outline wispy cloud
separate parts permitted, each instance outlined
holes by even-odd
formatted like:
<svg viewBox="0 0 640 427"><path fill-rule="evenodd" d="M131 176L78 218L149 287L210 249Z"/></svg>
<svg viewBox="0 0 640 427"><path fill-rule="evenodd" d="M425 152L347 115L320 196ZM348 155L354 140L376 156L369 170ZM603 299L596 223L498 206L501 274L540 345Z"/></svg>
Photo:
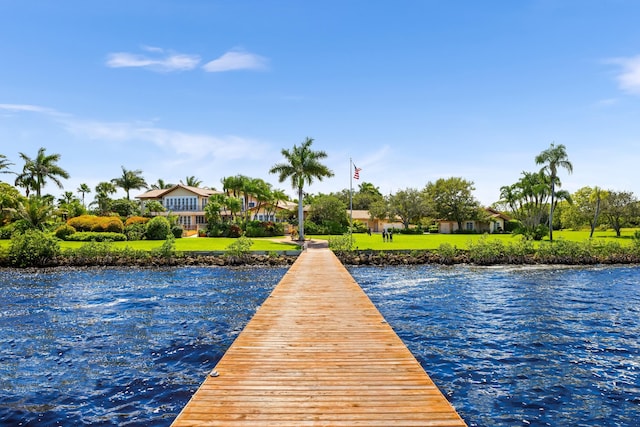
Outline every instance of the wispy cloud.
<svg viewBox="0 0 640 427"><path fill-rule="evenodd" d="M158 72L188 71L197 67L201 60L200 55L182 54L170 51L166 52L163 48L148 46L142 46L142 48L148 54L138 54L123 52L110 53L107 57L106 66L113 68L143 68Z"/></svg>
<svg viewBox="0 0 640 427"><path fill-rule="evenodd" d="M620 66L621 70L616 77L621 89L629 93L640 94L640 55L627 58L615 58L608 61L609 62Z"/></svg>
<svg viewBox="0 0 640 427"><path fill-rule="evenodd" d="M227 52L220 57L207 63L203 67L203 69L208 72L220 72L236 70L263 70L267 68L267 59L258 55L238 50L234 50Z"/></svg>
<svg viewBox="0 0 640 427"><path fill-rule="evenodd" d="M194 159L212 159L220 161L227 161L241 159L259 159L264 157L268 148L266 143L234 135L218 136L200 133L192 133L159 127L149 122L112 122L84 119L49 108L34 105L20 104L0 104L0 110L22 113L28 112L41 114L53 120L63 129L70 134L86 139L107 142L144 142L153 144L167 152L167 156L175 158Z"/></svg>

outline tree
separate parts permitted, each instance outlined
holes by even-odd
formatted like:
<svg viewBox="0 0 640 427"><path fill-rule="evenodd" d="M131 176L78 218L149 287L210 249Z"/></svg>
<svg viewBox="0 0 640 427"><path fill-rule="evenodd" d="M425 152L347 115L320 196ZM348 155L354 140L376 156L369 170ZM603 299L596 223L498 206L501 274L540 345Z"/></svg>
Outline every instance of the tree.
<svg viewBox="0 0 640 427"><path fill-rule="evenodd" d="M337 197L329 195L323 195L316 198L311 206L310 211L309 220L319 225L323 225L330 234L340 234L344 232L349 225L349 221L347 217L347 206Z"/></svg>
<svg viewBox="0 0 640 427"><path fill-rule="evenodd" d="M110 182L102 182L96 185L95 190L96 194L94 200L90 205L97 205L97 208L100 213L105 213L109 211L110 205L112 201L109 196L117 192L116 187Z"/></svg>
<svg viewBox="0 0 640 427"><path fill-rule="evenodd" d="M0 182L0 227L10 222L19 207L24 200L24 198L16 188L7 183Z"/></svg>
<svg viewBox="0 0 640 427"><path fill-rule="evenodd" d="M174 185L175 184L167 183L162 179L158 179L156 183L153 184L149 187L152 189L168 189L173 187Z"/></svg>
<svg viewBox="0 0 640 427"><path fill-rule="evenodd" d="M632 192L622 191L612 191L610 190L607 198L602 201L603 208L602 212L606 217L610 225L616 232L616 236L620 238L621 232L621 228L629 224L632 217L636 214L637 204L638 201Z"/></svg>
<svg viewBox="0 0 640 427"><path fill-rule="evenodd" d="M6 156L2 154L0 154L0 173L12 173L12 172L8 170L10 165L13 165L13 163L9 162Z"/></svg>
<svg viewBox="0 0 640 427"><path fill-rule="evenodd" d="M85 199L85 194L87 194L91 192L91 190L89 186L85 183L82 183L77 189L76 191L82 195L82 202L84 207L86 208Z"/></svg>
<svg viewBox="0 0 640 427"><path fill-rule="evenodd" d="M313 182L314 178L322 181L324 177L332 177L334 174L328 167L319 162L328 156L324 151L315 151L310 148L314 139L307 137L300 146L294 145L291 150L286 149L282 149L281 152L286 162L276 164L270 169L270 173L279 175L279 182L282 182L290 178L292 187L298 191L298 232L300 241L304 241L304 226L303 205L304 189L305 183L309 185Z"/></svg>
<svg viewBox="0 0 640 427"><path fill-rule="evenodd" d="M42 188L46 185L46 181L49 179L55 183L59 188L63 188L60 178L69 179L69 174L56 163L60 160L61 154L56 154L46 155L44 147L40 147L35 158L33 159L23 153L18 153L24 162L23 171L16 179L16 185L24 186L28 195L29 190L34 190L37 197L40 197Z"/></svg>
<svg viewBox="0 0 640 427"><path fill-rule="evenodd" d="M501 203L509 207L511 215L520 222L520 227L516 232L522 234L527 238L532 238L539 241L547 233L546 226L541 225L545 213L545 209L549 195L548 177L541 171L539 172L522 172L522 176L520 180L514 184L501 187Z"/></svg>
<svg viewBox="0 0 640 427"><path fill-rule="evenodd" d="M53 213L53 207L48 199L35 196L32 196L27 199L18 207L17 214L18 219L25 229L32 229L45 230L52 223Z"/></svg>
<svg viewBox="0 0 640 427"><path fill-rule="evenodd" d="M121 166L122 170L122 174L120 177L112 179L111 181L114 186L122 188L126 193L126 199L130 201L130 190L133 189L149 188L145 180L142 176L142 170L128 170L123 166Z"/></svg>
<svg viewBox="0 0 640 427"><path fill-rule="evenodd" d="M202 184L201 180L194 176L187 176L184 182L181 179L180 183L187 186L194 187L198 187Z"/></svg>
<svg viewBox="0 0 640 427"><path fill-rule="evenodd" d="M452 177L447 179L441 178L434 183L429 182L424 190L425 196L436 218L456 221L458 225L458 230L463 230L462 223L466 220L473 219L477 219L479 204L472 194L475 189L472 182L459 177Z"/></svg>
<svg viewBox="0 0 640 427"><path fill-rule="evenodd" d="M408 188L405 190L401 190L397 192L389 197L389 217L392 218L398 216L401 220L405 229L408 229L411 223L418 223L423 217L427 215L427 207L422 193L416 189L412 188Z"/></svg>
<svg viewBox="0 0 640 427"><path fill-rule="evenodd" d="M545 173L549 178L550 191L551 201L549 209L549 238L551 242L553 239L553 212L555 208L555 196L556 194L555 187L561 185L560 181L557 176L558 168L564 168L568 173L572 173L573 167L567 156L566 148L562 143L556 146L553 142L549 148L540 153L535 159L536 164L545 166L541 170L541 172Z"/></svg>

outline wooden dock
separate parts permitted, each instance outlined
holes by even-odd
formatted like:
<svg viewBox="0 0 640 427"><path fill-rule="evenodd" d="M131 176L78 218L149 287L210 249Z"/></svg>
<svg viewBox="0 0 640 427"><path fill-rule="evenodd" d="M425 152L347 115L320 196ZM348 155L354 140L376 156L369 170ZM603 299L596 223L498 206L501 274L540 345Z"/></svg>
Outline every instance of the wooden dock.
<svg viewBox="0 0 640 427"><path fill-rule="evenodd" d="M214 375L207 378L173 423L172 426L253 426L257 427L350 426L462 426L466 425L335 255L327 249L311 249L302 253L216 366Z"/></svg>

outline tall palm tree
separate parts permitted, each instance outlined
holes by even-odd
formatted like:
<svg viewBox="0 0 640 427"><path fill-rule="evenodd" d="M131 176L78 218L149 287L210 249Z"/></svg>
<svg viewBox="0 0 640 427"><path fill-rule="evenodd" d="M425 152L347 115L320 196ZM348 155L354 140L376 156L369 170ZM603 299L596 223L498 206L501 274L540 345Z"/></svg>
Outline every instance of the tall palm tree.
<svg viewBox="0 0 640 427"><path fill-rule="evenodd" d="M110 206L111 200L110 195L116 193L116 188L114 184L110 182L101 182L95 186L95 191L96 193L94 202L91 203L91 205L97 205L99 212L104 213L108 211Z"/></svg>
<svg viewBox="0 0 640 427"><path fill-rule="evenodd" d="M82 183L78 188L76 191L82 195L82 202L84 207L86 208L85 199L85 194L90 193L91 191L90 187L85 183Z"/></svg>
<svg viewBox="0 0 640 427"><path fill-rule="evenodd" d="M69 179L69 174L56 163L60 160L61 155L57 154L45 155L46 148L41 147L38 152L35 158L33 159L23 153L18 153L24 162L23 172L16 179L16 185L26 186L27 192L31 189L35 190L37 198L41 196L41 190L46 184L46 180L50 179L57 184L59 188L63 188L60 178Z"/></svg>
<svg viewBox="0 0 640 427"><path fill-rule="evenodd" d="M123 166L121 166L122 170L122 174L120 177L112 179L111 182L117 187L119 187L125 190L127 200L130 200L130 190L135 189L148 188L147 184L145 180L142 176L142 170L128 170Z"/></svg>
<svg viewBox="0 0 640 427"><path fill-rule="evenodd" d="M180 183L187 186L194 187L198 187L202 184L201 180L194 176L187 176L184 182L181 179Z"/></svg>
<svg viewBox="0 0 640 427"><path fill-rule="evenodd" d="M175 185L171 183L167 183L162 179L158 179L156 183L153 184L149 187L152 189L168 189L173 187Z"/></svg>
<svg viewBox="0 0 640 427"><path fill-rule="evenodd" d="M540 153L535 159L536 164L545 166L540 170L545 173L549 178L550 184L550 192L551 198L549 218L549 238L551 242L553 239L553 214L555 206L554 201L556 193L555 189L556 185L560 186L561 185L557 175L559 167L565 169L568 173L572 173L573 167L567 156L566 148L562 143L556 146L553 142L549 148Z"/></svg>
<svg viewBox="0 0 640 427"><path fill-rule="evenodd" d="M319 160L328 157L325 151L315 151L310 148L314 139L307 137L300 146L294 145L291 150L286 149L282 149L281 153L287 162L275 164L269 172L279 175L279 182L282 182L290 178L292 187L298 191L298 208L299 240L304 241L304 228L303 207L304 187L305 183L310 185L315 177L321 181L325 177L330 177L335 174L326 166L322 164Z"/></svg>

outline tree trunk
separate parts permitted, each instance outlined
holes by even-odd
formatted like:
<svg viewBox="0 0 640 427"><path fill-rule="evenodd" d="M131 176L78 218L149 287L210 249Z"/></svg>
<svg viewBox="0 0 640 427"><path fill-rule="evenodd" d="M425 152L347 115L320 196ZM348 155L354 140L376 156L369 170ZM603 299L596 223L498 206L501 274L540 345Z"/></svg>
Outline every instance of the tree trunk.
<svg viewBox="0 0 640 427"><path fill-rule="evenodd" d="M553 241L553 221L554 201L555 185L553 181L553 177L550 178L552 179L551 186L551 202L550 206L549 225L549 237L550 241Z"/></svg>
<svg viewBox="0 0 640 427"><path fill-rule="evenodd" d="M598 198L596 202L596 207L593 222L592 220L590 235L590 239L593 237L594 231L597 224L597 220L600 212L600 198Z"/></svg>
<svg viewBox="0 0 640 427"><path fill-rule="evenodd" d="M303 188L299 186L298 197L298 223L299 227L298 232L298 237L299 241L303 241L305 240L304 233L304 228L303 205Z"/></svg>

